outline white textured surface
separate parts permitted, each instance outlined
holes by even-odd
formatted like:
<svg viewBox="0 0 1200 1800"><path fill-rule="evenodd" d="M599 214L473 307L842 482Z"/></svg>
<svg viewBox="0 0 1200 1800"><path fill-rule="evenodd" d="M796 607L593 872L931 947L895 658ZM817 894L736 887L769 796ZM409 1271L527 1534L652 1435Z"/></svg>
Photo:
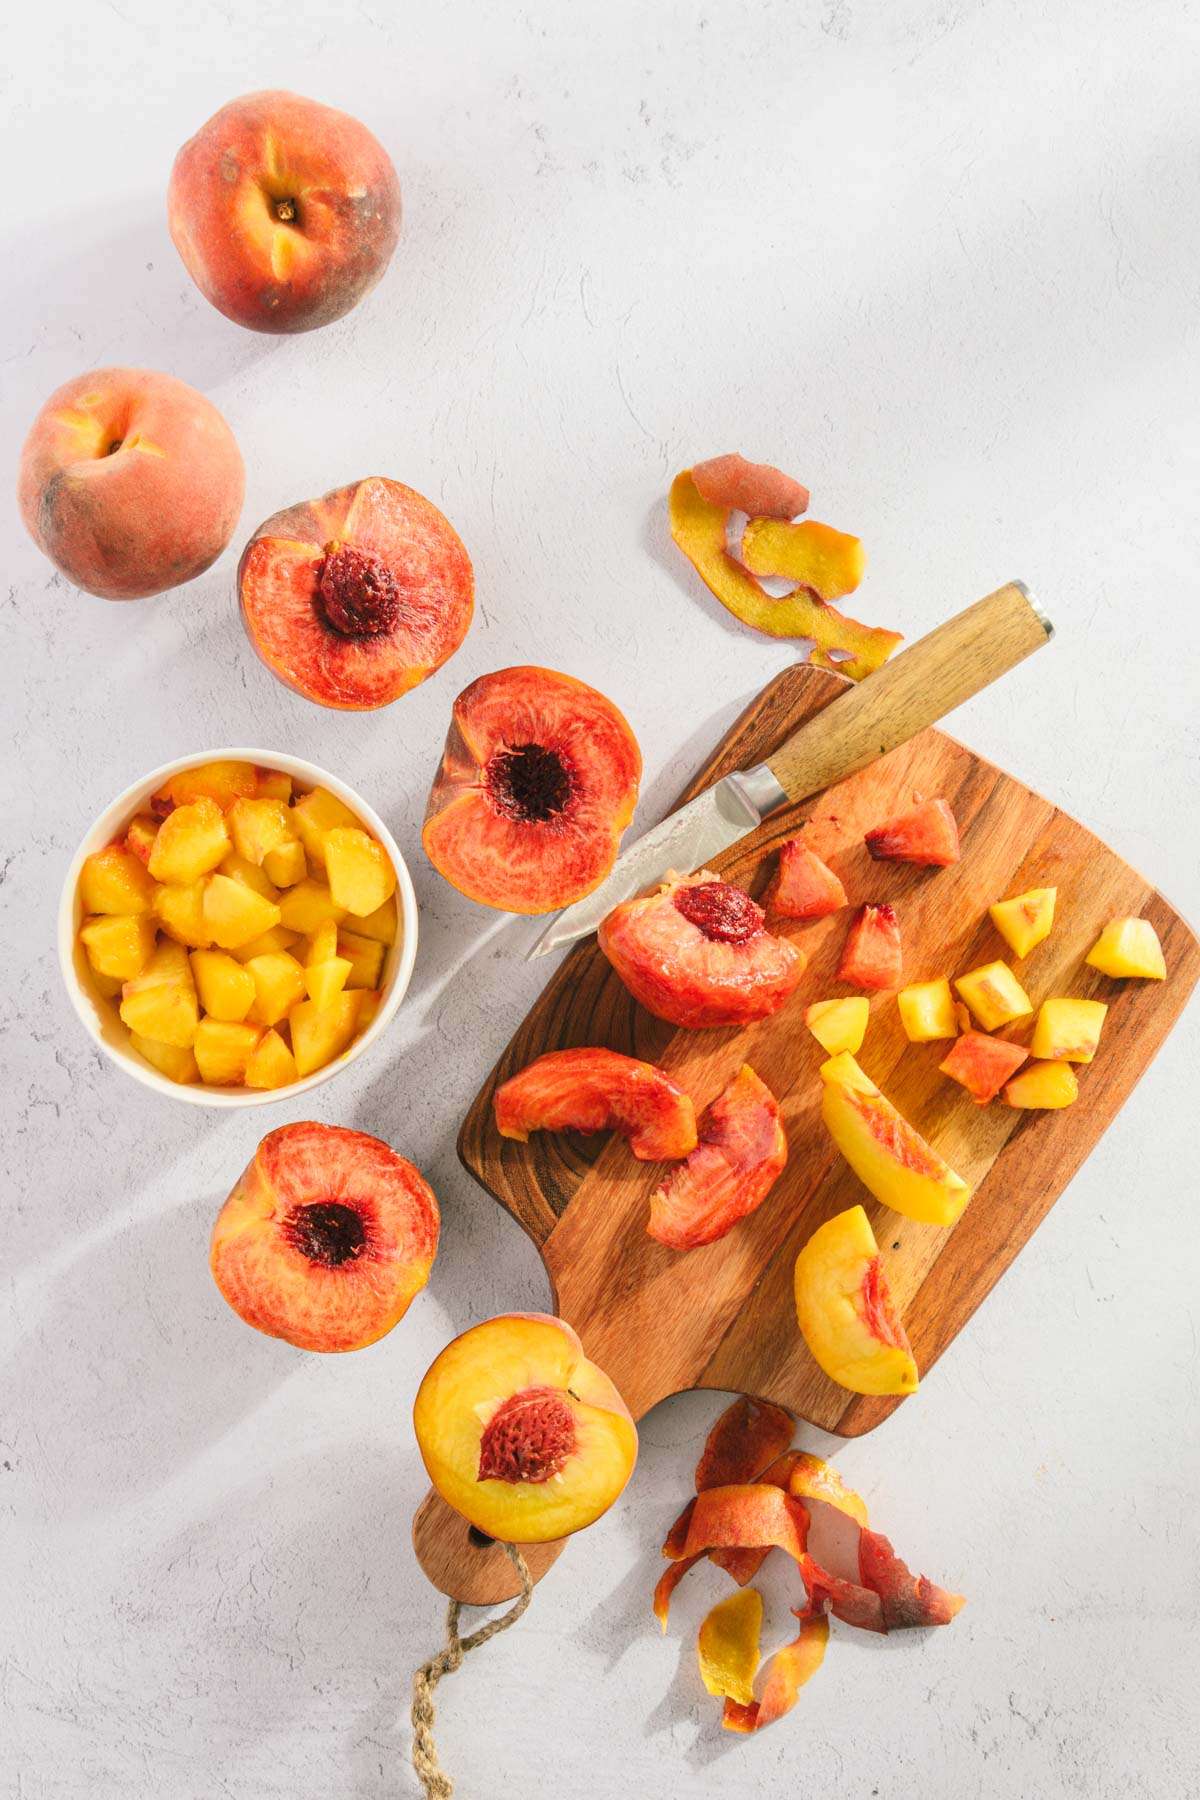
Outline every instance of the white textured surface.
<svg viewBox="0 0 1200 1800"><path fill-rule="evenodd" d="M21 1800L319 1800L407 1794L407 1676L439 1638L441 1606L414 1569L407 1525L424 1486L408 1422L414 1382L452 1330L547 1295L533 1249L456 1166L460 1113L543 977L517 959L530 933L461 902L422 861L417 828L453 694L478 672L533 657L589 679L627 708L647 755L645 818L653 818L706 746L789 653L740 629L684 574L663 529L667 477L693 457L736 446L792 467L813 486L815 515L864 534L872 562L855 610L914 635L1013 573L1029 579L1059 624L1057 645L955 719L956 732L1075 811L1200 917L1197 606L1200 239L1195 124L1199 15L1186 1L806 0L333 6L80 0L25 9L3 44L4 768L3 1313L0 1786ZM838 1639L795 1717L757 1741L725 1741L692 1667L694 1627L721 1578L697 1573L664 1643L647 1611L660 1534L683 1492L713 1398L668 1402L645 1423L641 1466L622 1504L559 1562L524 1624L444 1687L440 1742L463 1795L1006 1796L1190 1797L1198 1788L1195 1104L1200 1012L1194 1009L1032 1245L910 1406L838 1457L905 1554L972 1597L959 1623L922 1641ZM92 1054L60 991L51 931L61 873L83 827L120 786L167 756L250 737L338 768L382 809L411 858L425 922L413 992L384 1049L313 1097L316 1116L382 1133L424 1166L444 1202L444 1243L429 1291L388 1341L326 1361L252 1335L221 1303L204 1264L213 1212L275 1113L209 1118L145 1095ZM312 336L273 341L228 325L193 291L166 236L162 192L177 143L235 92L284 84L360 113L392 149L407 196L405 234L390 276L353 317ZM239 539L275 507L372 471L408 480L442 504L474 554L480 610L460 656L416 694L377 716L325 714L276 685L247 649L230 590ZM249 466L240 537L213 572L171 597L121 608L79 597L33 551L9 499L25 423L59 380L108 360L166 368L204 388L228 415Z"/></svg>

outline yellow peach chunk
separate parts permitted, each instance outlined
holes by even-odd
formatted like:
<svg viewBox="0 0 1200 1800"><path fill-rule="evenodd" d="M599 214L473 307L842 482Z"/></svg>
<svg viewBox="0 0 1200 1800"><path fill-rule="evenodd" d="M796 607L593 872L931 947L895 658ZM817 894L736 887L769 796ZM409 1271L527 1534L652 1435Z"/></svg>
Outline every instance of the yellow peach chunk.
<svg viewBox="0 0 1200 1800"><path fill-rule="evenodd" d="M1087 964L1114 978L1165 979L1166 965L1158 935L1151 921L1143 918L1124 918L1112 921L1106 925L1085 960Z"/></svg>
<svg viewBox="0 0 1200 1800"><path fill-rule="evenodd" d="M989 908L989 915L998 932L1003 936L1015 956L1023 958L1049 935L1054 922L1057 888L1053 886L1028 890L1024 893L993 904Z"/></svg>
<svg viewBox="0 0 1200 1800"><path fill-rule="evenodd" d="M280 921L287 929L295 931L303 936L311 936L322 923L329 919L339 924L345 916L345 909L334 902L328 886L308 877L282 892L279 899Z"/></svg>
<svg viewBox="0 0 1200 1800"><path fill-rule="evenodd" d="M300 941L300 934L285 928L281 925L277 925L244 944L238 945L231 952L237 960L246 963L260 955L289 951Z"/></svg>
<svg viewBox="0 0 1200 1800"><path fill-rule="evenodd" d="M955 980L954 986L984 1031L992 1031L1033 1011L1032 1003L1009 967L1001 961L996 961L971 971Z"/></svg>
<svg viewBox="0 0 1200 1800"><path fill-rule="evenodd" d="M206 1014L221 1022L242 1022L255 999L255 981L245 967L224 951L200 949L192 952L189 959L201 1006Z"/></svg>
<svg viewBox="0 0 1200 1800"><path fill-rule="evenodd" d="M912 984L897 993L897 1003L904 1031L910 1042L926 1042L956 1037L957 1029L953 998L948 979L941 978L923 983Z"/></svg>
<svg viewBox="0 0 1200 1800"><path fill-rule="evenodd" d="M220 948L231 949L247 942L281 922L280 907L241 882L223 874L217 873L210 876L203 893L203 911L205 923L212 935L212 939Z"/></svg>
<svg viewBox="0 0 1200 1800"><path fill-rule="evenodd" d="M390 946L396 942L398 926L396 900L392 897L385 901L378 909L366 916L347 915L345 924L360 936L374 939Z"/></svg>
<svg viewBox="0 0 1200 1800"><path fill-rule="evenodd" d="M211 798L201 798L189 804L178 806L163 822L156 836L149 860L149 873L155 880L178 885L191 885L217 866L230 849L229 835L221 809Z"/></svg>
<svg viewBox="0 0 1200 1800"><path fill-rule="evenodd" d="M806 1008L805 1022L811 1033L824 1050L831 1056L844 1052L856 1054L862 1046L869 1019L869 1001L863 995L838 999L813 1002Z"/></svg>
<svg viewBox="0 0 1200 1800"><path fill-rule="evenodd" d="M354 989L372 989L378 984L382 971L386 949L384 944L342 928L337 935L337 955L350 961L351 970L346 983L347 987Z"/></svg>
<svg viewBox="0 0 1200 1800"><path fill-rule="evenodd" d="M252 1019L265 1026L273 1026L289 1012L291 1008L304 998L306 990L304 969L296 958L286 952L268 952L252 958L244 967L254 983L255 995L251 1009Z"/></svg>
<svg viewBox="0 0 1200 1800"><path fill-rule="evenodd" d="M212 932L204 917L203 898L205 878L188 885L157 885L154 895L154 914L167 935L181 944L193 948L207 948L213 944Z"/></svg>
<svg viewBox="0 0 1200 1800"><path fill-rule="evenodd" d="M110 845L86 858L80 875L80 897L83 910L88 914L132 916L148 913L152 906L154 884L142 861L129 850L118 845Z"/></svg>
<svg viewBox="0 0 1200 1800"><path fill-rule="evenodd" d="M304 1077L343 1052L356 1034L361 992L342 990L328 1007L320 1008L310 999L293 1006L288 1014L294 1056L299 1076Z"/></svg>
<svg viewBox="0 0 1200 1800"><path fill-rule="evenodd" d="M267 1030L250 1055L246 1066L245 1085L252 1088L272 1089L287 1086L298 1079L295 1061L288 1046L276 1030Z"/></svg>
<svg viewBox="0 0 1200 1800"><path fill-rule="evenodd" d="M1078 1082L1073 1068L1067 1061L1035 1062L1004 1085L1004 1099L1011 1107L1026 1109L1059 1109L1074 1103L1078 1094Z"/></svg>
<svg viewBox="0 0 1200 1800"><path fill-rule="evenodd" d="M222 859L217 872L239 882L264 898L274 902L279 898L278 891L271 882L265 870L240 855L234 850Z"/></svg>
<svg viewBox="0 0 1200 1800"><path fill-rule="evenodd" d="M244 1082L248 1061L261 1035L259 1027L251 1024L221 1021L206 1016L198 1023L193 1048L201 1079L211 1085L240 1085Z"/></svg>
<svg viewBox="0 0 1200 1800"><path fill-rule="evenodd" d="M269 853L283 845L296 842L289 808L282 799L257 797L239 797L230 808L227 819L235 851L252 865L261 866Z"/></svg>
<svg viewBox="0 0 1200 1800"><path fill-rule="evenodd" d="M335 903L360 917L372 914L393 895L396 885L395 872L383 847L360 828L341 827L325 832L324 847L330 892Z"/></svg>
<svg viewBox="0 0 1200 1800"><path fill-rule="evenodd" d="M267 852L263 859L262 867L265 873L276 888L280 889L292 886L304 879L307 872L307 860L304 848L298 838L292 838Z"/></svg>
<svg viewBox="0 0 1200 1800"><path fill-rule="evenodd" d="M199 1019L198 1001L186 951L181 945L169 940L159 944L140 973L124 984L119 1012L122 1020L132 1033L170 1045L187 1048L193 1043Z"/></svg>
<svg viewBox="0 0 1200 1800"><path fill-rule="evenodd" d="M143 914L136 916L120 916L109 914L87 920L79 932L90 965L94 972L123 982L136 976L147 962L155 946L156 930L154 919Z"/></svg>
<svg viewBox="0 0 1200 1800"><path fill-rule="evenodd" d="M332 919L323 921L310 936L306 958L306 965L312 966L324 961L331 960L337 956L337 926Z"/></svg>
<svg viewBox="0 0 1200 1800"><path fill-rule="evenodd" d="M175 1046L142 1037L136 1033L130 1032L130 1042L133 1049L156 1069L170 1080L182 1086L199 1080L198 1066L192 1048Z"/></svg>
<svg viewBox="0 0 1200 1800"><path fill-rule="evenodd" d="M292 825L304 848L310 864L319 869L325 868L324 834L329 830L340 827L357 827L359 822L353 812L333 794L323 788L316 788L297 800L291 809Z"/></svg>
<svg viewBox="0 0 1200 1800"><path fill-rule="evenodd" d="M363 990L359 992L360 1006L357 1022L357 1034L365 1033L377 1014L382 1000L382 991ZM348 982L348 988L354 984Z"/></svg>
<svg viewBox="0 0 1200 1800"><path fill-rule="evenodd" d="M145 866L148 862L159 827L160 821L151 814L143 813L135 816L127 829L125 839L125 847Z"/></svg>
<svg viewBox="0 0 1200 1800"><path fill-rule="evenodd" d="M283 771L260 768L256 769L256 783L254 792L257 797L271 798L289 802L292 795L292 778Z"/></svg>
<svg viewBox="0 0 1200 1800"><path fill-rule="evenodd" d="M1098 1046L1107 1010L1105 1002L1068 997L1050 997L1042 1004L1037 1017L1031 1043L1032 1058L1090 1064Z"/></svg>

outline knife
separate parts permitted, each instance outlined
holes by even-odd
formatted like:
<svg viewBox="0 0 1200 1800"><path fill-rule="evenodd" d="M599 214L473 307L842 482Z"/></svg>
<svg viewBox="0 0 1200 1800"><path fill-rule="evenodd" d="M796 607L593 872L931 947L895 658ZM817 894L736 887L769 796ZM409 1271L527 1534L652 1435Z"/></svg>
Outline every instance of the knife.
<svg viewBox="0 0 1200 1800"><path fill-rule="evenodd" d="M795 732L762 764L729 774L648 831L620 855L608 877L592 893L557 914L527 955L532 958L557 950L592 932L616 905L654 884L672 870L688 874L704 866L785 805L798 803L859 770L933 724L1048 642L1054 630L1021 581L1011 581L950 619L851 688Z"/></svg>

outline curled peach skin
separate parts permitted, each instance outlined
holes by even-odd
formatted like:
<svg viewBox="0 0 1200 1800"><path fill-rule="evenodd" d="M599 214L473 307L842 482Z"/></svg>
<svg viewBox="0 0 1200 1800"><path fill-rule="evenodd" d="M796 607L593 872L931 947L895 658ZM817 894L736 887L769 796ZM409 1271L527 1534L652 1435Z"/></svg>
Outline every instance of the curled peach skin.
<svg viewBox="0 0 1200 1800"><path fill-rule="evenodd" d="M548 1052L497 1088L493 1106L499 1134L524 1143L533 1131L575 1130L587 1133L614 1129L627 1137L632 1154L643 1161L686 1157L696 1146L696 1120L692 1099L657 1066L602 1048L582 1048Z"/></svg>
<svg viewBox="0 0 1200 1800"><path fill-rule="evenodd" d="M52 393L31 427L21 455L18 497L24 524L40 549L68 579L88 592L114 601L154 595L195 578L210 566L226 547L241 511L244 486L243 460L225 419L203 395L172 376L139 368L105 367L75 377Z"/></svg>
<svg viewBox="0 0 1200 1800"><path fill-rule="evenodd" d="M745 1733L763 1729L790 1711L795 1704L800 1690L817 1671L823 1662L829 1638L828 1620L823 1610L806 1607L793 1610L801 1625L797 1637L777 1651L768 1661L760 1698L744 1703L732 1695L726 1699L722 1722L724 1729Z"/></svg>
<svg viewBox="0 0 1200 1800"><path fill-rule="evenodd" d="M593 1522L614 1502L631 1476L637 1453L637 1430L613 1382L584 1356L578 1335L562 1320L543 1314L508 1314L482 1323L459 1336L439 1354L421 1382L413 1409L418 1446L434 1487L447 1503L487 1536L518 1543L543 1542L562 1537Z"/></svg>

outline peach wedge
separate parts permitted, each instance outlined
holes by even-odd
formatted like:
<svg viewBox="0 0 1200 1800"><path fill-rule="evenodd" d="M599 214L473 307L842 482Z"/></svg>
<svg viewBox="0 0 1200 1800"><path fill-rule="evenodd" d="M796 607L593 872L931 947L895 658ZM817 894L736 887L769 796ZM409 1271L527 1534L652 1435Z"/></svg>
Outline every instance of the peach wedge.
<svg viewBox="0 0 1200 1800"><path fill-rule="evenodd" d="M797 1318L803 1338L818 1365L833 1380L850 1391L868 1395L903 1395L917 1390L917 1368L882 1273L877 1244L864 1208L855 1205L827 1221L812 1234L796 1259L794 1283Z"/></svg>
<svg viewBox="0 0 1200 1800"><path fill-rule="evenodd" d="M843 1053L823 1065L822 1118L839 1150L875 1199L915 1221L947 1226L957 1221L972 1191L889 1102L849 1054Z"/></svg>
<svg viewBox="0 0 1200 1800"><path fill-rule="evenodd" d="M617 1499L632 1473L637 1453L637 1431L614 1383L584 1356L579 1337L564 1321L542 1314L506 1314L464 1332L439 1354L421 1382L414 1406L414 1425L419 1448L434 1487L447 1503L487 1536L521 1544L554 1540L591 1524Z"/></svg>

